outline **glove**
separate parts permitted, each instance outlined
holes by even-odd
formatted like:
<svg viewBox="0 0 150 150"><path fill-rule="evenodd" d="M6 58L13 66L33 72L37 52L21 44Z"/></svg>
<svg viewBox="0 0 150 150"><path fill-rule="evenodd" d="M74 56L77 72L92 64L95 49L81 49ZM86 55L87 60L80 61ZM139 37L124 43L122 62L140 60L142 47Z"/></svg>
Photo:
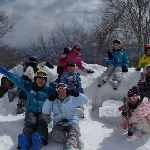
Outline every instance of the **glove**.
<svg viewBox="0 0 150 150"><path fill-rule="evenodd" d="M112 55L112 54L108 49L107 54L108 52L108 57L110 60L114 58Z"/></svg>
<svg viewBox="0 0 150 150"><path fill-rule="evenodd" d="M134 70L138 71L142 70L138 67Z"/></svg>
<svg viewBox="0 0 150 150"><path fill-rule="evenodd" d="M127 66L122 66L122 72L128 72L128 70Z"/></svg>
<svg viewBox="0 0 150 150"><path fill-rule="evenodd" d="M126 112L122 112L121 115L123 118L127 117L127 113Z"/></svg>
<svg viewBox="0 0 150 150"><path fill-rule="evenodd" d="M54 88L55 89L57 85L57 83L55 82L50 82L49 85L50 86Z"/></svg>
<svg viewBox="0 0 150 150"><path fill-rule="evenodd" d="M0 73L1 73L8 77L9 72L2 66L0 68Z"/></svg>
<svg viewBox="0 0 150 150"><path fill-rule="evenodd" d="M50 100L48 101L54 101L57 97L57 92L55 92L55 93L50 95L48 99Z"/></svg>
<svg viewBox="0 0 150 150"><path fill-rule="evenodd" d="M50 68L54 68L54 66L48 62L46 62L46 66Z"/></svg>
<svg viewBox="0 0 150 150"><path fill-rule="evenodd" d="M72 49L69 47L65 47L64 50L63 54L68 54Z"/></svg>
<svg viewBox="0 0 150 150"><path fill-rule="evenodd" d="M70 91L70 95L76 97L80 96L79 95L79 92L75 91L72 89Z"/></svg>
<svg viewBox="0 0 150 150"><path fill-rule="evenodd" d="M73 86L76 86L77 89L79 86L78 84L73 84Z"/></svg>
<svg viewBox="0 0 150 150"><path fill-rule="evenodd" d="M88 73L93 73L95 72L91 69L87 69L85 68L82 70Z"/></svg>

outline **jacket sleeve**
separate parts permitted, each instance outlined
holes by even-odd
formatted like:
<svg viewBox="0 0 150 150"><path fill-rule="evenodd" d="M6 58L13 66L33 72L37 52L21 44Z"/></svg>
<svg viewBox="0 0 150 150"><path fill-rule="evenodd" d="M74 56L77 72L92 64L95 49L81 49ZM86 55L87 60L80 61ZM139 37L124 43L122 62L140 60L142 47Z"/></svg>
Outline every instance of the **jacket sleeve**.
<svg viewBox="0 0 150 150"><path fill-rule="evenodd" d="M8 78L8 79L14 83L19 87L25 92L26 92L26 85L30 83L29 81L25 81L24 79L17 76L15 74L9 73Z"/></svg>
<svg viewBox="0 0 150 150"><path fill-rule="evenodd" d="M129 60L126 52L124 52L124 56L123 60L124 58L123 62L123 66L127 66L125 65L129 66Z"/></svg>
<svg viewBox="0 0 150 150"><path fill-rule="evenodd" d="M88 100L88 98L83 94L81 93L80 92L78 97L73 97L76 103L76 106L84 106L82 105L87 104Z"/></svg>
<svg viewBox="0 0 150 150"><path fill-rule="evenodd" d="M142 68L142 63L144 63L144 62L146 55L144 54L139 62L138 68Z"/></svg>
<svg viewBox="0 0 150 150"><path fill-rule="evenodd" d="M80 88L81 86L81 80L79 72L77 75L77 84Z"/></svg>
<svg viewBox="0 0 150 150"><path fill-rule="evenodd" d="M66 80L67 76L65 71L64 71L60 78L60 83L62 83L66 84Z"/></svg>
<svg viewBox="0 0 150 150"><path fill-rule="evenodd" d="M79 56L77 63L76 61L76 65L78 68L83 70L84 68L83 64L80 57Z"/></svg>
<svg viewBox="0 0 150 150"><path fill-rule="evenodd" d="M58 61L60 62L65 60L66 58L67 57L64 58L60 57L64 54L62 52L58 57Z"/></svg>
<svg viewBox="0 0 150 150"><path fill-rule="evenodd" d="M53 102L48 100L47 98L43 106L42 111L44 114L51 114L52 112L52 104Z"/></svg>

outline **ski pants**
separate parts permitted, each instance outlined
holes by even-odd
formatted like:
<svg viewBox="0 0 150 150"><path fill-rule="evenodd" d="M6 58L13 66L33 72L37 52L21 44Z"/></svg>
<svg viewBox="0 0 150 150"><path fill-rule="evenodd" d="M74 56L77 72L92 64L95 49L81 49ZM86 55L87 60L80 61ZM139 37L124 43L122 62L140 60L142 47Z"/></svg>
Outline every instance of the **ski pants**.
<svg viewBox="0 0 150 150"><path fill-rule="evenodd" d="M44 139L44 143L42 144L47 145L48 139L48 124L50 121L50 115L42 113L43 112L37 113L30 112L26 114L25 115L24 123L23 134L26 136L29 143L31 146L32 140L32 134L35 132L39 133L39 135L41 135Z"/></svg>
<svg viewBox="0 0 150 150"><path fill-rule="evenodd" d="M108 66L107 69L101 76L102 77L104 81L108 81L106 80L111 76L113 77L111 78L115 81L116 80L117 81L121 81L122 73L122 66L115 66L111 64L111 65Z"/></svg>
<svg viewBox="0 0 150 150"><path fill-rule="evenodd" d="M64 143L65 141L64 150L70 148L77 148L80 134L80 131L79 124L75 123L73 123L67 126L61 126L57 124L54 126L51 133L52 137L53 140L60 143Z"/></svg>
<svg viewBox="0 0 150 150"><path fill-rule="evenodd" d="M142 119L138 121L136 128L137 129L142 129L142 132L147 133L149 133L150 131L150 125L145 117L142 118ZM121 117L120 121L126 124L128 123L128 119L127 118L123 118Z"/></svg>

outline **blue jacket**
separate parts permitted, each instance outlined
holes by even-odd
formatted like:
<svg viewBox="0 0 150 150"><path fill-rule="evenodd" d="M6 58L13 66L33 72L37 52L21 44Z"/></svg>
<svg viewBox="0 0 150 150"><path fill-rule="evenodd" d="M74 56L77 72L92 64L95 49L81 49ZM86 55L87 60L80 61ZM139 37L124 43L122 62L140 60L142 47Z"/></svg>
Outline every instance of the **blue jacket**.
<svg viewBox="0 0 150 150"><path fill-rule="evenodd" d="M68 85L69 89L73 84L77 84L80 88L81 86L81 81L80 74L79 73L75 71L71 73L66 71L65 70L61 76L60 81L60 83L64 83Z"/></svg>
<svg viewBox="0 0 150 150"><path fill-rule="evenodd" d="M45 85L43 87L39 87L37 84L32 82L26 81L23 79L11 73L9 73L8 78L9 80L13 82L25 92L27 96L27 104L26 113L30 112L39 113L37 112L42 112L42 108L44 103L46 101L46 97L47 99L51 94L57 92L53 88L49 86L49 87Z"/></svg>
<svg viewBox="0 0 150 150"><path fill-rule="evenodd" d="M115 66L124 66L128 65L129 67L129 62L127 54L123 49L119 49L121 50L113 50L112 53L113 59L109 60L109 65L113 64Z"/></svg>
<svg viewBox="0 0 150 150"><path fill-rule="evenodd" d="M78 106L81 106L87 103L88 100L86 96L80 93L78 97L68 96L62 101L61 100L57 98L53 101L50 101L47 99L43 106L42 111L43 113L47 114L51 114L53 111L53 125L55 125L59 122L66 118L67 120L68 118L68 122L65 123L61 126L68 126L70 124L75 123L79 123L79 122L76 110Z"/></svg>

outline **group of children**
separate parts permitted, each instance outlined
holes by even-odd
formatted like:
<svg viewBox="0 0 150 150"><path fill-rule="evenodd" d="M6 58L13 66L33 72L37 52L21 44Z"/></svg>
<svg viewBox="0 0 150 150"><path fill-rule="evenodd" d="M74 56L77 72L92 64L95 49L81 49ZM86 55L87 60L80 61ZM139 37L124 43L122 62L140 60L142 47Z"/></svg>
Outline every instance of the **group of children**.
<svg viewBox="0 0 150 150"><path fill-rule="evenodd" d="M33 150L39 150L43 145L47 145L48 141L48 124L51 120L50 114L53 113L53 128L51 134L53 140L61 143L65 143L63 150L76 150L84 145L81 139L78 116L84 118L83 105L87 103L88 99L83 93L83 91L78 91L78 89L82 88L80 74L75 71L75 66L84 71L88 73L94 73L94 71L85 67L84 66L79 55L80 50L81 51L82 47L80 43L76 43L72 48L64 48L64 52L58 56L59 63L57 68L58 78L56 82L55 86L46 86L47 76L47 72L38 68L36 71L33 66L28 67L23 75L27 75L30 81L20 77L8 71L1 66L0 69L0 73L4 74L10 81L14 83L19 87L25 92L27 101L26 108L24 124L23 133L18 136L18 149L27 150L33 145ZM150 66L148 66L146 70L147 71L141 79L138 84L139 87L133 87L128 91L127 98L125 104L118 109L122 110L122 117L121 124L114 129L114 131L127 131L128 127L128 134L127 141L131 142L135 140L141 136L141 132L150 132L149 117L150 113L149 111L150 107L149 102L142 99L145 97L150 97L148 88L150 83ZM109 65L107 69L99 78L99 82L98 87L101 87L108 79L112 74L112 79L108 82L116 91L121 81L122 72L128 72L129 61L127 55L127 54L121 45L121 41L117 40L113 40L113 52L108 51ZM147 46L145 50L146 52L145 60L149 57L149 53L150 47ZM31 62L37 65L36 60Z"/></svg>

